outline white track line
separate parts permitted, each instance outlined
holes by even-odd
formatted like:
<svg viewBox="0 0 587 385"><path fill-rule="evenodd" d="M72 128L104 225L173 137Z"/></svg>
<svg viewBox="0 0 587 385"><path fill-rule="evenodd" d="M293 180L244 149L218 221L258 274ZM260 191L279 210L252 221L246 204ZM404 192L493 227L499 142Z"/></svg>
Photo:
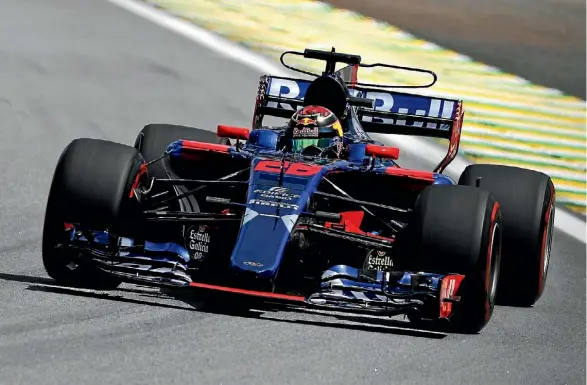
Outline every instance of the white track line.
<svg viewBox="0 0 587 385"><path fill-rule="evenodd" d="M260 72L280 76L291 76L291 74L272 61L195 25L195 24L177 18L138 0L106 0L165 28L185 37L211 50ZM403 150L428 161L432 158L439 161L444 155L444 150L418 138L397 135L392 139L385 138L387 142L396 144ZM582 242L586 244L586 222L564 210L557 208L555 220L555 227ZM456 180L465 167L471 163L461 157L457 157L445 172Z"/></svg>

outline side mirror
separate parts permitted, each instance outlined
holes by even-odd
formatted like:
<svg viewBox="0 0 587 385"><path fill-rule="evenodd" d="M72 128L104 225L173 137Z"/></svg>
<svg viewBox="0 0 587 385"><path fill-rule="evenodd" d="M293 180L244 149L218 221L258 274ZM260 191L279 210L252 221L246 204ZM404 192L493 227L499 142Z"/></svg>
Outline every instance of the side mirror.
<svg viewBox="0 0 587 385"><path fill-rule="evenodd" d="M397 160L399 156L400 149L396 147L381 146L379 145L367 144L366 146L365 153L370 156L372 156L390 159Z"/></svg>
<svg viewBox="0 0 587 385"><path fill-rule="evenodd" d="M231 139L244 140L248 140L250 131L249 129L240 127L224 125L218 125L217 130L217 136L221 137L225 137Z"/></svg>

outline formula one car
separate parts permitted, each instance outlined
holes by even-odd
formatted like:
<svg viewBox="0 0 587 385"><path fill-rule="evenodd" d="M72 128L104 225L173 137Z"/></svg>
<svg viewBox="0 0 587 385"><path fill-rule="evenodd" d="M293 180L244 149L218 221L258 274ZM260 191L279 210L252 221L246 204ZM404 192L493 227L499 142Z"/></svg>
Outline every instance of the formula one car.
<svg viewBox="0 0 587 385"><path fill-rule="evenodd" d="M551 179L545 174L520 168L478 164L467 167L457 182L442 173L457 154L464 114L462 101L388 90L399 86L358 83L357 74L360 67L382 67L421 72L432 76L431 87L438 79L432 71L384 64L363 64L359 55L307 49L303 52L285 52L280 59L286 67L314 77L310 80L271 76L261 76L251 129L219 125L216 132L169 124L149 124L141 130L134 146L87 138L73 140L63 152L57 164L49 194L44 225L42 255L47 273L60 284L103 290L115 288L122 282L184 288L337 311L364 313L385 317L404 315L412 322L427 320L446 323L456 331L478 333L490 320L496 301L530 307L541 297L548 269L553 230L555 190ZM433 171L413 170L398 166L399 149L374 140L367 133L414 135L448 139L448 153ZM290 66L283 61L288 54L326 62L324 73L314 74ZM265 116L289 119L286 124L271 126L262 124ZM347 65L336 71L338 62Z"/></svg>

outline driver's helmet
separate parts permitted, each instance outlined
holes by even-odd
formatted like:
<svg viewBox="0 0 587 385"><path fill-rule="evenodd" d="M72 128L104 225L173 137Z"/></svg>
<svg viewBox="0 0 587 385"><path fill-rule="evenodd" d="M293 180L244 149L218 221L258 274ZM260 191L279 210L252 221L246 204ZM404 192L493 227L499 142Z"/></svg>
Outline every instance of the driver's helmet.
<svg viewBox="0 0 587 385"><path fill-rule="evenodd" d="M333 112L322 106L311 105L304 107L293 115L288 124L288 136L292 141L292 152L300 152L311 145L322 149L330 148L336 142L342 143L343 130L340 122Z"/></svg>

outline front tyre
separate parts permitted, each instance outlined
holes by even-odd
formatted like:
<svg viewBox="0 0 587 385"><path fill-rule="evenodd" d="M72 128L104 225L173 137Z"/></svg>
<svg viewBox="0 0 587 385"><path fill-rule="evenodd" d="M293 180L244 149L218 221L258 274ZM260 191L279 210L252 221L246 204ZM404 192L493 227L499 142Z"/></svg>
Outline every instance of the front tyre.
<svg viewBox="0 0 587 385"><path fill-rule="evenodd" d="M55 170L47 202L43 232L42 255L44 266L49 276L62 285L95 289L115 289L121 281L101 270L77 252L67 248L65 224L81 224L86 227L107 230L118 235L133 237L140 237L143 230L139 203L131 194L132 188L147 179L145 162L140 153L134 148L120 144L103 140L83 138L72 141L61 154Z"/></svg>
<svg viewBox="0 0 587 385"><path fill-rule="evenodd" d="M503 215L503 253L498 292L498 304L523 306L532 306L542 295L547 277L552 245L555 209L555 190L553 182L548 175L531 170L508 166L475 164L468 166L460 177L459 184L470 186L478 184L480 188L491 192L500 204Z"/></svg>
<svg viewBox="0 0 587 385"><path fill-rule="evenodd" d="M461 297L461 302L452 305L453 311L449 319L455 330L466 333L476 333L482 330L489 321L494 309L501 256L501 214L499 205L493 196L486 191L471 187L447 185L432 185L423 190L416 201L413 217L398 241L399 250L403 258L402 262L408 270L458 274L465 276L455 295Z"/></svg>

